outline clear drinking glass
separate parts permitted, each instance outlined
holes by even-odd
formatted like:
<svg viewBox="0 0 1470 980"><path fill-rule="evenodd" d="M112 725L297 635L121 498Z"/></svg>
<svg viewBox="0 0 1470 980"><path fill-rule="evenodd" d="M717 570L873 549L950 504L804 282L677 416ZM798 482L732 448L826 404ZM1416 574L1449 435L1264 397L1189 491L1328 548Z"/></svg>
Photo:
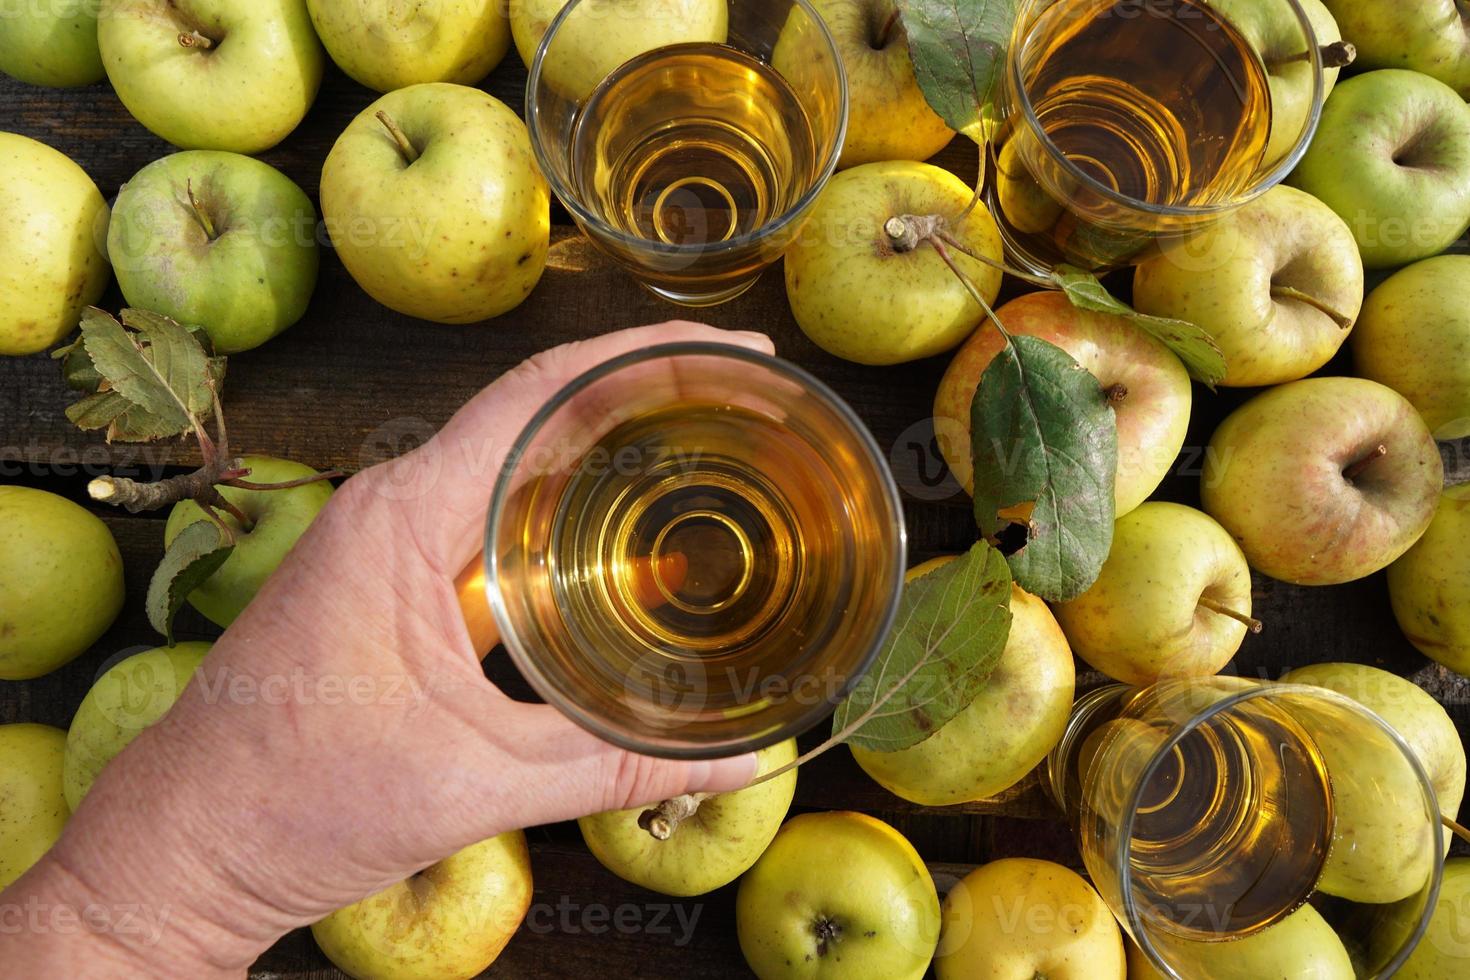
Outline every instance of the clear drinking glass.
<svg viewBox="0 0 1470 980"><path fill-rule="evenodd" d="M755 749L803 731L826 715L870 665L893 619L904 575L905 536L897 489L877 445L850 408L818 380L784 361L725 344L663 345L610 361L572 382L538 413L517 440L493 493L485 551L490 600L501 638L522 673L547 701L596 734L625 748L666 757L715 757Z"/></svg>
<svg viewBox="0 0 1470 980"><path fill-rule="evenodd" d="M1434 791L1412 750L1386 722L1354 701L1322 688L1219 677L1163 682L1142 690L1114 684L1080 698L1064 736L1048 759L1048 788L1073 822L1087 869L1104 899L1153 964L1168 976L1192 980L1203 967L1229 955L1228 943L1269 928L1310 905L1341 938L1361 978L1387 978L1400 966L1424 932L1437 895L1446 844Z"/></svg>
<svg viewBox="0 0 1470 980"><path fill-rule="evenodd" d="M589 238L657 295L687 306L713 305L738 296L792 244L841 153L847 118L847 83L834 40L808 0L742 0L728 5L728 16L710 17L708 4L688 4L682 20L675 9L663 25L640 22L614 0L571 0L550 25L530 69L526 118L537 159L557 196Z"/></svg>
<svg viewBox="0 0 1470 980"><path fill-rule="evenodd" d="M1063 262L1101 272L1124 264L1153 242L1196 229L1252 200L1280 182L1299 161L1315 131L1324 97L1323 58L1311 21L1297 0L1024 0L1019 11L1002 76L1002 117L993 141L986 195L1012 258L1039 274ZM1336 49L1326 53L1331 64L1342 52Z"/></svg>

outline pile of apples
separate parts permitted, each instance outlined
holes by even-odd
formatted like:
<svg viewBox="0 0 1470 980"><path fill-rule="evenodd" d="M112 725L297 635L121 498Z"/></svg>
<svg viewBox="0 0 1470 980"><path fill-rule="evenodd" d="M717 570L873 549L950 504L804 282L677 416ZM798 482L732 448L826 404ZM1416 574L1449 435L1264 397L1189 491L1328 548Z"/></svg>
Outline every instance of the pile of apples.
<svg viewBox="0 0 1470 980"><path fill-rule="evenodd" d="M1470 223L1470 40L1453 0L1304 0L1324 42L1341 36L1357 47L1360 72L1334 85L1315 141L1288 182L1214 225L1141 260L1132 278L1136 307L1203 326L1226 355L1225 386L1266 387L1219 426L1206 451L1200 509L1149 500L1183 447L1195 393L1179 359L1124 318L1074 309L1058 292L1024 294L997 310L1008 331L1051 341L1115 391L1119 449L1114 547L1095 585L1076 600L1053 607L1016 589L1010 639L985 691L932 737L899 753L852 751L860 766L892 793L931 807L983 799L1015 788L1059 740L1076 692L1074 657L1130 685L1221 671L1251 632L1251 570L1300 585L1335 585L1387 569L1394 611L1411 642L1450 669L1470 672L1470 488L1446 489L1436 440L1470 436L1470 256L1443 255ZM475 85L515 46L527 62L563 0L444 0L432 5L352 0L104 0L99 4L30 5L0 24L0 70L33 84L73 86L108 80L136 119L182 151L144 167L109 206L90 178L66 156L25 137L0 133L0 291L0 354L36 354L69 334L115 273L127 302L205 328L219 354L260 346L303 317L317 281L321 223L351 276L379 302L411 316L448 323L476 323L516 307L540 280L549 241L549 195L521 119ZM1047 861L1000 860L939 892L918 854L892 827L862 813L815 813L787 819L798 772L708 801L667 840L653 840L634 809L582 819L587 846L615 874L668 895L697 896L740 879L736 918L745 959L761 978L852 975L900 978L1040 975L1110 980L1151 976L1087 881ZM978 305L933 250L888 248L883 222L899 214L960 214L973 189L925 160L953 137L920 92L893 0L814 0L843 51L853 102L845 156L784 267L788 297L802 330L835 356L884 365L956 351L934 401L939 444L958 482L971 486L970 401L1001 340ZM121 559L106 526L84 510L42 491L0 487L0 601L26 613L0 631L0 679L39 677L86 651L110 625L123 603ZM0 824L0 888L45 853L101 768L171 705L208 648L184 643L128 658L99 679L67 733L35 725L0 726L0 793L17 819ZM411 924L389 922L406 883L331 916L313 930L326 953L353 976L475 976L498 955L530 904L530 864L520 833L484 842L424 872L445 898ZM1447 816L1457 813L1465 787L1465 750L1444 708L1409 682L1367 666L1308 667L1287 679L1337 688L1384 715L1419 753ZM328 486L231 498L260 521L191 602L214 622L228 626L325 503ZM322 169L321 212L293 181L255 158L297 129L315 99L328 55L352 78L382 93L341 135ZM1200 977L1354 976L1346 951L1322 919L1306 908L1278 926L1201 958ZM624 0L619 12L644 30L594 32L600 59L632 55L652 44L724 39L725 0ZM1451 862L1435 923L1402 977L1450 977L1470 966L1454 904L1470 901L1470 862ZM1001 290L999 230L981 207L951 230L982 258L953 256L988 301ZM261 480L286 481L311 473L296 463L252 459ZM1359 377L1313 377L1349 342ZM789 740L760 754L763 772L797 757ZM143 711L109 701L119 689L147 691ZM182 503L168 522L170 536L197 517ZM1365 296L1365 270L1398 269Z"/></svg>

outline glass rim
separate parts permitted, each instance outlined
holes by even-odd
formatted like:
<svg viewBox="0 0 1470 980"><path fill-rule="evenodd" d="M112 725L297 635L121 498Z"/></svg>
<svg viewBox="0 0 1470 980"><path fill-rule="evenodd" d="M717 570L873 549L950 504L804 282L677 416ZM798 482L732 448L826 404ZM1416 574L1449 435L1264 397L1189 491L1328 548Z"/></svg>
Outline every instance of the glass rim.
<svg viewBox="0 0 1470 980"><path fill-rule="evenodd" d="M692 760L719 758L732 749L755 751L808 731L846 697L872 667L896 620L906 567L907 530L897 483L873 435L852 407L830 387L803 368L781 358L738 345L708 341L682 341L655 345L614 357L572 379L538 409L511 445L492 492L487 515L483 550L486 596L502 642L513 662L540 697L585 730L622 749L662 758ZM635 736L588 711L562 691L537 664L514 625L499 583L500 559L497 543L518 459L555 414L577 394L623 369L656 360L686 356L727 358L772 369L816 395L851 433L871 462L894 518L895 540L892 574L893 586L873 638L832 696L814 700L809 708L777 728L754 739L740 738L706 742L692 742Z"/></svg>
<svg viewBox="0 0 1470 980"><path fill-rule="evenodd" d="M1202 724L1246 701L1290 695L1299 695L1337 704L1366 718L1383 732L1408 761L1433 816L1432 832L1436 844L1428 894L1417 924L1384 968L1373 975L1374 980L1390 977L1401 967L1426 933L1435 908L1443 877L1444 853L1437 795L1425 769L1410 745L1386 720L1363 704L1331 689L1312 685L1262 680L1209 704L1178 725L1142 767L1137 783L1126 798L1114 856L1118 873L1119 895L1127 920L1125 924L1147 959L1170 975L1178 976L1155 947L1142 918L1130 871L1133 832L1144 788L1175 747Z"/></svg>
<svg viewBox="0 0 1470 980"><path fill-rule="evenodd" d="M1305 154L1318 128L1326 96L1320 47L1312 24L1298 0L1280 0L1290 5L1304 34L1308 47L1309 63L1313 71L1312 97L1307 118L1290 151L1266 174L1255 178L1248 189L1234 200L1201 206L1153 204L1116 191L1084 171L1064 155L1041 126L1028 91L1020 76L1020 59L1030 43L1033 23L1023 30L1019 20L1006 58L1005 75L1028 126L1050 158L1070 176L1092 192L1111 202L1150 216L1190 218L1224 214L1252 201L1283 181Z"/></svg>
<svg viewBox="0 0 1470 980"><path fill-rule="evenodd" d="M807 211L833 175L843 151L849 122L849 91L846 71L834 38L824 20L809 0L790 0L793 7L800 7L817 26L821 37L825 42L837 75L840 118L828 157L810 186L792 206L750 231L719 242L703 244L674 244L653 241L633 235L611 225L584 205L579 196L572 191L550 165L541 136L541 115L536 96L541 85L542 67L553 39L570 14L585 0L569 0L552 20L538 45L529 70L525 93L527 127L537 164L558 199L580 225L595 229L600 236L630 249L653 250L661 255L706 256L756 244L787 227Z"/></svg>

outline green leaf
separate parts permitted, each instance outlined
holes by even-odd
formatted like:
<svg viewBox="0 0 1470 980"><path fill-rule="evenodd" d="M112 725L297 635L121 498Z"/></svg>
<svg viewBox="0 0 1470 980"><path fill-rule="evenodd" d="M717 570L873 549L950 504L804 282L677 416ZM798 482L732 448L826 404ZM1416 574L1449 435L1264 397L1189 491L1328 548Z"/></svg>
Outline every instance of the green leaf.
<svg viewBox="0 0 1470 980"><path fill-rule="evenodd" d="M833 720L834 738L875 751L897 751L922 742L974 701L997 664L1009 635L1011 578L1004 558L991 546L981 541L963 556L905 585L896 623L874 665L836 710Z"/></svg>
<svg viewBox="0 0 1470 980"><path fill-rule="evenodd" d="M162 394L169 395L184 413L197 417L207 415L213 407L213 397L210 387L209 358L194 334L189 329L170 319L147 311L124 309L121 314L123 325L137 331L146 341L144 352L153 369L153 374Z"/></svg>
<svg viewBox="0 0 1470 980"><path fill-rule="evenodd" d="M204 520L186 526L169 546L150 583L146 600L147 615L151 625L166 638L170 646L174 645L173 620L189 595L219 569L234 550L234 544L226 542L219 526L212 521Z"/></svg>
<svg viewBox="0 0 1470 980"><path fill-rule="evenodd" d="M52 359L60 361L64 382L73 389L90 394L98 393L105 383L87 351L81 335L77 334L71 343L52 352ZM190 325L184 327L203 350L207 358L208 369L217 391L221 391L226 372L227 357L213 355L212 341L202 327ZM139 317L155 317L145 311L126 310L124 314L124 321ZM100 309L90 308L84 316L110 317Z"/></svg>
<svg viewBox="0 0 1470 980"><path fill-rule="evenodd" d="M949 126L979 143L985 140L987 119L995 117L994 105L1018 5L1017 0L898 0L917 80L928 103Z"/></svg>
<svg viewBox="0 0 1470 980"><path fill-rule="evenodd" d="M1211 387L1223 379L1227 369L1224 355L1211 335L1201 327L1184 320L1141 314L1111 295L1093 273L1063 263L1051 272L1051 279L1077 308L1124 317L1163 343L1180 358L1193 378Z"/></svg>
<svg viewBox="0 0 1470 980"><path fill-rule="evenodd" d="M86 396L66 409L67 417L82 430L107 429L108 442L116 440L145 442L179 435L189 429L178 429L140 409L115 391L106 391Z"/></svg>
<svg viewBox="0 0 1470 980"><path fill-rule="evenodd" d="M1024 543L1008 558L1017 585L1050 601L1067 601L1081 594L1094 583L1111 546L1114 517L1114 486L1117 461L1116 418L1098 381L1063 350L1033 336L1013 335L983 373L971 407L974 462L974 504L976 520L985 536L1008 540L1007 530L1012 523L1026 528Z"/></svg>

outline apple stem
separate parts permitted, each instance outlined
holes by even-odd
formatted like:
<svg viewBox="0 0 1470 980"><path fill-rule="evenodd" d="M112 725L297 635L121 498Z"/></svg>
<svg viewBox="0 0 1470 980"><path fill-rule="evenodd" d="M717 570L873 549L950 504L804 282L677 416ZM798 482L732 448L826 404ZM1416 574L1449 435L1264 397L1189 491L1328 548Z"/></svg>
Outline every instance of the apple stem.
<svg viewBox="0 0 1470 980"><path fill-rule="evenodd" d="M407 163L411 165L419 159L420 154L403 131L387 112L380 110L375 114L377 119L388 131L398 146Z"/></svg>
<svg viewBox="0 0 1470 980"><path fill-rule="evenodd" d="M1354 481L1373 463L1387 455L1388 451L1386 445L1379 444L1363 457L1348 465L1343 471L1343 478L1350 482Z"/></svg>
<svg viewBox="0 0 1470 980"><path fill-rule="evenodd" d="M1127 398L1129 391L1126 385L1120 382L1111 385L1104 389L1104 396L1109 404L1115 406L1121 403Z"/></svg>
<svg viewBox="0 0 1470 980"><path fill-rule="evenodd" d="M178 36L178 43L185 48L204 50L213 49L215 42L195 29L187 32L181 32Z"/></svg>
<svg viewBox="0 0 1470 980"><path fill-rule="evenodd" d="M192 210L210 241L216 240L218 236L214 224L194 192L192 185L192 178L186 182L187 195Z"/></svg>
<svg viewBox="0 0 1470 980"><path fill-rule="evenodd" d="M1211 611L1228 617L1246 625L1249 631L1254 634L1261 633L1264 624L1259 620L1228 607L1209 597L1201 596L1198 601L1199 605Z"/></svg>
<svg viewBox="0 0 1470 980"><path fill-rule="evenodd" d="M1442 816L1441 819L1443 825L1463 841L1470 843L1470 830L1448 816Z"/></svg>
<svg viewBox="0 0 1470 980"><path fill-rule="evenodd" d="M1349 66L1355 61L1357 52L1355 46L1349 42L1340 40L1323 46L1318 50L1323 69L1335 69ZM1309 51L1302 51L1273 61L1269 67L1274 69L1284 65L1309 60Z"/></svg>
<svg viewBox="0 0 1470 980"><path fill-rule="evenodd" d="M239 477L222 476L220 483L234 488L255 491L268 491L285 490L320 482L343 478L346 474L336 470L332 470L309 477L291 481L272 483L254 483Z"/></svg>
<svg viewBox="0 0 1470 980"><path fill-rule="evenodd" d="M872 45L875 50L881 50L887 47L893 29L896 25L900 17L900 10L896 7L881 26L876 36L872 41Z"/></svg>
<svg viewBox="0 0 1470 980"><path fill-rule="evenodd" d="M1294 300L1305 304L1317 310L1330 318L1342 329L1349 329L1352 325L1355 319L1344 315L1329 306L1323 301L1303 291L1287 286L1283 286L1272 284L1270 294L1273 298Z"/></svg>
<svg viewBox="0 0 1470 980"><path fill-rule="evenodd" d="M704 792L690 794L686 794L663 801L656 806L645 810L638 818L638 825L657 840L668 840L677 830L683 821L693 816L705 800L717 794Z"/></svg>

